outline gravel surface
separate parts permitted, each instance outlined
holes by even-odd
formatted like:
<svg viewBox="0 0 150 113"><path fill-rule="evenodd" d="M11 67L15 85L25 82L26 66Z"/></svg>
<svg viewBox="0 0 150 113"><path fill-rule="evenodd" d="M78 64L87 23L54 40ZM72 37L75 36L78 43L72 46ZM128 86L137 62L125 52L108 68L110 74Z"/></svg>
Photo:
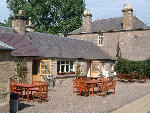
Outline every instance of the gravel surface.
<svg viewBox="0 0 150 113"><path fill-rule="evenodd" d="M94 96L91 95L87 97L77 95L72 93L72 83L67 83L62 85L62 86L51 88L49 91L49 100L48 102L44 102L44 101L40 104L37 102L30 101L28 105L26 101L24 101L19 103L19 111L16 113L98 113L109 112L120 107L129 103L134 100L143 96L149 93L150 93L150 81L146 82L148 83L129 83L117 82L116 87L116 94L110 94L105 97L94 94ZM96 92L96 87L95 90Z"/></svg>

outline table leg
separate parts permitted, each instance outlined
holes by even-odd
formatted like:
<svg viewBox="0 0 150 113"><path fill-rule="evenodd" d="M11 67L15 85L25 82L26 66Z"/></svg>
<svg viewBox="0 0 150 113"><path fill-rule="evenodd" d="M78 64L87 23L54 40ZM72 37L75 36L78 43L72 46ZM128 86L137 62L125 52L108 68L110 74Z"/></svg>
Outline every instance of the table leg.
<svg viewBox="0 0 150 113"><path fill-rule="evenodd" d="M94 89L94 84L92 84L92 95L93 97Z"/></svg>
<svg viewBox="0 0 150 113"><path fill-rule="evenodd" d="M29 88L27 88L27 101L29 104Z"/></svg>

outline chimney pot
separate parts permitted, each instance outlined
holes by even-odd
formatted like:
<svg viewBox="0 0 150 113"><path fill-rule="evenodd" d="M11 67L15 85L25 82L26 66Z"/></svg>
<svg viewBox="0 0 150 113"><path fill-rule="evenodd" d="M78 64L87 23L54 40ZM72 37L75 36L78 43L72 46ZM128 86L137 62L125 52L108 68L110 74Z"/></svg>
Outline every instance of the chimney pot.
<svg viewBox="0 0 150 113"><path fill-rule="evenodd" d="M19 10L19 14L22 15L23 14L23 10Z"/></svg>
<svg viewBox="0 0 150 113"><path fill-rule="evenodd" d="M32 24L32 22L30 18L29 21L28 25L31 26Z"/></svg>
<svg viewBox="0 0 150 113"><path fill-rule="evenodd" d="M92 15L89 10L84 10L84 12L82 16L82 24L83 32L90 32L91 31L92 19Z"/></svg>
<svg viewBox="0 0 150 113"><path fill-rule="evenodd" d="M19 14L16 14L11 17L12 21L12 28L16 29L16 31L20 34L25 34L26 26L26 16L24 15L22 10L19 10Z"/></svg>
<svg viewBox="0 0 150 113"><path fill-rule="evenodd" d="M27 32L28 31L34 32L34 26L32 24L31 17L29 17L28 26L26 28Z"/></svg>
<svg viewBox="0 0 150 113"><path fill-rule="evenodd" d="M123 11L122 9L123 17L123 21L122 19L123 25L123 29L125 30L129 30L133 29L133 10L130 5L131 4L125 4L124 7Z"/></svg>

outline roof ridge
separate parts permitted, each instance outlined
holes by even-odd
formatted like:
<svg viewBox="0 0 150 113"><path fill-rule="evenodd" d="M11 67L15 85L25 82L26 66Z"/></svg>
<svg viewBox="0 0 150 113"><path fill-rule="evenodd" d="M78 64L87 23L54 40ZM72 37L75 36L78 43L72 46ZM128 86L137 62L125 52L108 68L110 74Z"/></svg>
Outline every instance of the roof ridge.
<svg viewBox="0 0 150 113"><path fill-rule="evenodd" d="M150 27L150 26L148 26L148 22L147 25L144 20L143 20L138 16L135 15L134 17L138 18L141 22L143 22L146 26L147 27Z"/></svg>
<svg viewBox="0 0 150 113"><path fill-rule="evenodd" d="M82 25L81 27L71 32L69 32L69 34L74 32L82 28Z"/></svg>
<svg viewBox="0 0 150 113"><path fill-rule="evenodd" d="M16 49L14 48L11 46L10 46L7 44L1 41L0 42L0 46L1 46L8 49L13 49L11 50Z"/></svg>
<svg viewBox="0 0 150 113"><path fill-rule="evenodd" d="M71 40L75 40L82 41L89 42L92 43L90 42L94 43L91 41L80 39L78 39L70 37L65 37L51 34L45 33L36 32L32 32L32 33L36 33L45 35L49 36L53 36L51 35L55 36L55 38L67 39ZM48 36L47 38L49 38ZM28 32L29 32L29 31L28 30ZM27 37L28 37L28 36L27 35ZM31 33L31 32L30 32L30 33Z"/></svg>
<svg viewBox="0 0 150 113"><path fill-rule="evenodd" d="M15 30L15 29L11 27L1 26L0 27L2 28L6 28Z"/></svg>
<svg viewBox="0 0 150 113"><path fill-rule="evenodd" d="M94 20L93 22L97 21L106 20L119 18L123 18L121 17L111 17L109 18L103 18Z"/></svg>

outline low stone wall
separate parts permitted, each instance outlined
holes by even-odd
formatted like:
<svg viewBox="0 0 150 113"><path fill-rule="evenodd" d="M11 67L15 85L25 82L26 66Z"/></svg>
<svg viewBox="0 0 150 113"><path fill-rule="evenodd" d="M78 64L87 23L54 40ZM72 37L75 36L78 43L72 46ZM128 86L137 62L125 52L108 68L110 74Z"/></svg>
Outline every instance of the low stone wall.
<svg viewBox="0 0 150 113"><path fill-rule="evenodd" d="M68 78L60 78L62 79L58 78L60 79L56 78L55 81L55 86L66 85L64 84L72 83L72 81L74 78L75 77L72 77Z"/></svg>
<svg viewBox="0 0 150 113"><path fill-rule="evenodd" d="M9 59L10 61L10 56L9 52L0 52L0 113L5 113L9 112L10 106L9 107L10 95L10 84L9 86L10 82L10 63Z"/></svg>

